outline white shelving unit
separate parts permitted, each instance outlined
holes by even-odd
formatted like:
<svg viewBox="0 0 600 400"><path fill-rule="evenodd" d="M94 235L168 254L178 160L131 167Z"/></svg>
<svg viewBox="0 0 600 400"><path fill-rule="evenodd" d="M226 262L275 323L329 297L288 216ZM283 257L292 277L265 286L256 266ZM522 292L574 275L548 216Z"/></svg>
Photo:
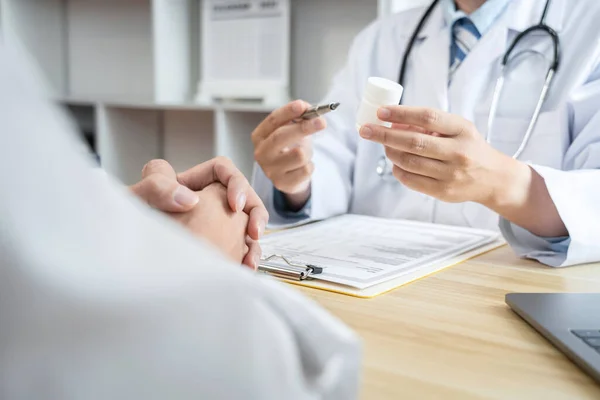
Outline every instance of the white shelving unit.
<svg viewBox="0 0 600 400"><path fill-rule="evenodd" d="M193 103L200 73L200 42L201 0L0 0L0 33L8 45L21 47L32 56L50 87L52 95L70 111L81 130L86 133L99 155L104 168L127 184L137 182L142 167L149 159L161 157L171 162L177 170L182 170L218 155L229 156L249 178L252 170L252 148L250 137L252 130L272 109L261 104L247 103L201 105ZM291 97L316 102L326 93L333 75L344 63L349 45L356 34L379 15L415 5L415 0L292 0L291 19Z"/></svg>

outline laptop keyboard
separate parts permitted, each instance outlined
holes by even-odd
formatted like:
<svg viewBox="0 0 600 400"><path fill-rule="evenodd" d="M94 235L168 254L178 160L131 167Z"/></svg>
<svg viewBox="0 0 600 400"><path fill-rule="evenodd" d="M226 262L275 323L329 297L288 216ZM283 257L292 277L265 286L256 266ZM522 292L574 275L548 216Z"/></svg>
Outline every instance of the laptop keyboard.
<svg viewBox="0 0 600 400"><path fill-rule="evenodd" d="M594 349L600 354L600 330L571 330L571 334L572 333L583 341L589 346Z"/></svg>

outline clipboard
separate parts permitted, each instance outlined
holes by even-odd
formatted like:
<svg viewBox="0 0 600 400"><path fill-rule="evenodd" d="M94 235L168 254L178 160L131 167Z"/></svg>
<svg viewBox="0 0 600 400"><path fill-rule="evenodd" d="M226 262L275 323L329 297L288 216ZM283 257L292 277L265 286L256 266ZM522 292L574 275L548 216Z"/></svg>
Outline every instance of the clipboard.
<svg viewBox="0 0 600 400"><path fill-rule="evenodd" d="M296 249L274 245L265 247L265 255L259 263L258 271L289 283L361 298L371 298L387 292L497 248L505 244L504 239L496 232L463 227L454 227L414 221L398 220L387 220L374 217L350 215L344 215L327 220L317 221L292 228L269 233L266 242L273 242L275 236L287 235L295 240L312 240L323 234L324 224L328 223L336 229L347 226L350 231L360 229L363 235L363 227L352 227L353 222L383 226L414 230L426 234L435 234L442 231L454 231L458 234L481 237L481 240L474 241L445 255L441 254L436 258L415 267L409 267L388 279L381 277L378 282L366 285L354 285L339 279L340 267L346 268L346 265L329 265L328 249L315 249L316 253L308 253L299 258ZM347 261L361 269L360 258ZM363 270L370 274L369 266L365 266Z"/></svg>
<svg viewBox="0 0 600 400"><path fill-rule="evenodd" d="M323 272L323 268L310 264L305 265L292 262L283 255L274 254L260 260L258 270L278 278L295 281L303 281L312 278ZM276 263L277 258L284 263Z"/></svg>
<svg viewBox="0 0 600 400"><path fill-rule="evenodd" d="M425 278L443 270L451 267L506 245L506 240L499 238L488 244L451 258L437 262L413 272L385 282L362 289L358 289L353 287L320 280L318 279L318 275L323 272L323 267L315 267L318 269L314 273L310 270L313 266L289 263L291 268L297 271L302 271L307 272L301 276L296 274L284 275L278 274L272 267L264 266L259 266L258 270L290 284L312 288L364 299L369 299L381 295L418 280ZM269 257L276 257L283 258L280 254ZM265 263L262 260L260 264Z"/></svg>

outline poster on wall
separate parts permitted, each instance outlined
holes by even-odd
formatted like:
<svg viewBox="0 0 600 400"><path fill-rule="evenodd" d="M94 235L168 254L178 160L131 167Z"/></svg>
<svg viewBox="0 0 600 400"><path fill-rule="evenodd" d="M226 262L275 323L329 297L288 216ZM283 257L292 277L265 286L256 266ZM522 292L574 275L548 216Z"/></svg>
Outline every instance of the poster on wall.
<svg viewBox="0 0 600 400"><path fill-rule="evenodd" d="M380 0L380 5L379 9L380 11L380 16L384 16L404 11L410 9L424 6L430 3L431 0Z"/></svg>
<svg viewBox="0 0 600 400"><path fill-rule="evenodd" d="M202 42L201 51L202 75L197 100L201 103L210 103L216 100L258 100L274 106L286 103L289 99L290 19L290 0L202 0Z"/></svg>

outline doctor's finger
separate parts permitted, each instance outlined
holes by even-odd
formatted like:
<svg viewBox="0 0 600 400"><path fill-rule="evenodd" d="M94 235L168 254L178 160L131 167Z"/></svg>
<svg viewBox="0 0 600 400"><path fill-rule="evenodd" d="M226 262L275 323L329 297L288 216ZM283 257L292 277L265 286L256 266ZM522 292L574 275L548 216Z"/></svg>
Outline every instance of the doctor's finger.
<svg viewBox="0 0 600 400"><path fill-rule="evenodd" d="M388 159L395 165L408 172L437 179L445 179L449 174L449 169L447 164L441 161L420 156L408 153L395 149L389 147L385 147L385 152Z"/></svg>
<svg viewBox="0 0 600 400"><path fill-rule="evenodd" d="M404 124L392 123L392 129L397 130L410 131L423 133L430 134L428 133L430 132L423 128L417 126Z"/></svg>
<svg viewBox="0 0 600 400"><path fill-rule="evenodd" d="M394 148L405 152L439 160L448 160L452 158L453 152L452 150L454 145L449 138L437 137L417 132L398 130L377 125L367 124L360 129L360 135L365 139L382 144L385 146Z"/></svg>
<svg viewBox="0 0 600 400"><path fill-rule="evenodd" d="M401 106L389 106L383 107L378 110L378 116L381 120L390 122L417 126L429 131L436 132L450 136L456 136L460 135L470 128L471 123L459 116L435 109L430 108Z"/></svg>
<svg viewBox="0 0 600 400"><path fill-rule="evenodd" d="M396 165L394 165L392 172L396 179L407 187L418 192L438 198L439 189L442 183L435 179L406 171Z"/></svg>
<svg viewBox="0 0 600 400"><path fill-rule="evenodd" d="M324 118L321 117L310 120L305 120L298 123L290 124L282 127L278 129L261 144L272 151L279 151L284 148L289 147L302 141L305 137L309 136L326 128L327 124Z"/></svg>
<svg viewBox="0 0 600 400"><path fill-rule="evenodd" d="M269 136L279 128L289 123L295 119L300 117L311 105L301 100L296 100L270 113L256 128L251 135L253 143L256 145Z"/></svg>

